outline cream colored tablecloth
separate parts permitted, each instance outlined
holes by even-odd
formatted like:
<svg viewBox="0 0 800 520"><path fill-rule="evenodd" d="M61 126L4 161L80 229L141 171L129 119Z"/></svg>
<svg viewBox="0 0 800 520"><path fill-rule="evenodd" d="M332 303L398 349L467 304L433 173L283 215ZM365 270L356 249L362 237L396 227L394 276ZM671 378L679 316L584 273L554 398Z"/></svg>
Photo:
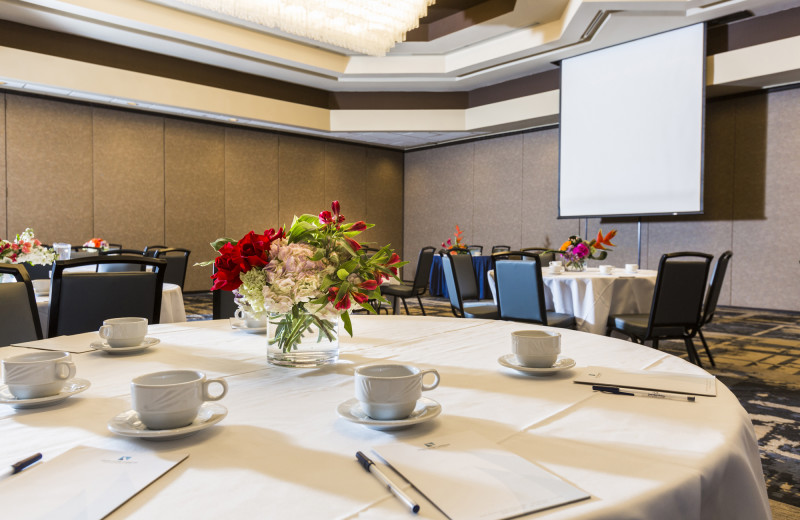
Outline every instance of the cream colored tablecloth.
<svg viewBox="0 0 800 520"><path fill-rule="evenodd" d="M316 519L404 519L413 516L355 461L355 452L390 442L433 437L471 429L590 493L591 499L529 516L550 519L769 519L769 508L753 427L745 411L727 388L718 383L718 397L699 397L696 403L607 395L572 382L572 370L547 378L533 378L500 366L496 359L510 350L510 331L529 327L511 322L404 316L353 316L355 338L343 337L339 364L312 370L271 367L266 363L266 337L232 330L228 321L192 322L150 333L162 342L140 355L113 357L97 351L74 355L78 376L92 381L91 389L54 407L23 411L0 405L0 463L10 463L41 450L45 465L28 471L44 470L48 460L79 444L110 449L189 453L189 458L114 512L110 518L170 519L269 518ZM229 381L229 394L221 401L230 412L220 424L186 439L156 443L119 437L105 429L108 419L130 408L129 383L134 376L175 367L197 369ZM442 404L443 414L429 423L397 432L378 432L338 417L336 407L353 396L353 369L360 364L389 361L436 368L441 374L441 386L426 395ZM579 366L594 365L703 374L702 369L659 351L616 339L561 329L563 355L575 359ZM404 486L421 504L420 518L444 518L423 496ZM0 349L0 357L8 357L27 349L9 347Z"/></svg>

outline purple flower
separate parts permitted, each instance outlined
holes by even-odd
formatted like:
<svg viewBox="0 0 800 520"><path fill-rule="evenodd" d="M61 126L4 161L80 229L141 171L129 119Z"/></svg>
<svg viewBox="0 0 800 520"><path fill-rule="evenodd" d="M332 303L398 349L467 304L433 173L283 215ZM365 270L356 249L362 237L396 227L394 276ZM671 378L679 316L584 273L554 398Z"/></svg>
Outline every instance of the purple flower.
<svg viewBox="0 0 800 520"><path fill-rule="evenodd" d="M588 256L590 252L589 248L587 247L585 243L579 243L572 249L572 254L576 255L580 260Z"/></svg>

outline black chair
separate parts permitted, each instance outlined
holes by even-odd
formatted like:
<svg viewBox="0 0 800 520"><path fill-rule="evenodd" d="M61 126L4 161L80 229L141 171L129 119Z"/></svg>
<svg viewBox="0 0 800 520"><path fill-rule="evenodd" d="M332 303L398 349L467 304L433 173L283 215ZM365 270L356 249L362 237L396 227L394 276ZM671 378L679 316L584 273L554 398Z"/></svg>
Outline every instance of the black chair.
<svg viewBox="0 0 800 520"><path fill-rule="evenodd" d="M165 248L156 250L153 254L154 257L164 259L167 263L167 267L164 279L164 283L169 283L177 285L183 290L184 286L186 273L188 266L188 261L191 251L183 248Z"/></svg>
<svg viewBox="0 0 800 520"><path fill-rule="evenodd" d="M557 260L556 255L558 254L546 248L540 247L529 247L521 249L522 252L526 252L535 253L539 255L542 265L548 266L551 261Z"/></svg>
<svg viewBox="0 0 800 520"><path fill-rule="evenodd" d="M475 254L476 251L477 253L476 257L477 256L481 256L483 253L483 246L479 245L470 245L466 247L470 253L471 254Z"/></svg>
<svg viewBox="0 0 800 520"><path fill-rule="evenodd" d="M495 319L499 317L497 306L487 300L485 301L479 300L479 290L475 271L471 255L459 254L452 255L442 254L442 261L443 272L453 314L457 317L474 318Z"/></svg>
<svg viewBox="0 0 800 520"><path fill-rule="evenodd" d="M506 252L511 250L510 246L504 245L496 245L492 247L491 254Z"/></svg>
<svg viewBox="0 0 800 520"><path fill-rule="evenodd" d="M153 257L157 251L157 250L169 248L165 245L151 245L149 246L145 246L145 247L142 252L143 255Z"/></svg>
<svg viewBox="0 0 800 520"><path fill-rule="evenodd" d="M667 253L661 257L650 313L646 314L626 314L609 316L607 327L607 336L617 331L642 344L646 341L652 341L653 348L658 348L659 341L666 339L679 339L684 341L690 360L698 366L702 366L692 340L700 326L701 315L709 268L712 255L694 252Z"/></svg>
<svg viewBox="0 0 800 520"><path fill-rule="evenodd" d="M716 309L722 286L729 262L732 256L732 251L725 251L718 259L711 277L703 309L702 318L697 331L712 366L716 366L712 355L702 332L702 327L712 321Z"/></svg>
<svg viewBox="0 0 800 520"><path fill-rule="evenodd" d="M31 280L44 279L49 279L50 277L53 265L52 264L40 265L32 265L25 262L24 266Z"/></svg>
<svg viewBox="0 0 800 520"><path fill-rule="evenodd" d="M97 272L115 272L138 271L144 271L146 267L144 264L134 263L129 264L125 263L105 263L103 264L98 264ZM138 258L143 256L143 252L139 250L127 249L115 249L113 250L102 251L99 253L99 257L112 256L131 255Z"/></svg>
<svg viewBox="0 0 800 520"><path fill-rule="evenodd" d="M144 317L152 324L159 324L164 275L167 264L166 260L128 255L120 255L62 260L56 261L51 284L48 336L52 337L98 330L105 319L120 317ZM126 272L69 272L64 270L107 263L140 263L152 271Z"/></svg>
<svg viewBox="0 0 800 520"><path fill-rule="evenodd" d="M122 250L122 244L113 243L109 243L108 246L108 250Z"/></svg>
<svg viewBox="0 0 800 520"><path fill-rule="evenodd" d="M549 326L574 329L577 325L574 316L545 310L544 283L542 275L540 255L533 253L520 251L506 254L500 253L492 256L492 261L495 279L498 312L501 319L507 320L522 321ZM527 261L521 261L513 258L520 258Z"/></svg>
<svg viewBox="0 0 800 520"><path fill-rule="evenodd" d="M8 274L14 276L17 282L5 283L0 283L0 347L15 343L39 340L43 338L35 297L31 280L25 268L16 264L0 263L0 274Z"/></svg>
<svg viewBox="0 0 800 520"><path fill-rule="evenodd" d="M421 249L418 258L414 280L411 285L395 285L385 284L381 286L381 294L385 296L393 296L395 300L393 305L393 309L397 309L397 298L401 299L407 315L409 314L406 298L414 296L417 297L423 316L426 315L421 299L421 295L425 293L428 285L433 258L435 251L435 247L428 246Z"/></svg>

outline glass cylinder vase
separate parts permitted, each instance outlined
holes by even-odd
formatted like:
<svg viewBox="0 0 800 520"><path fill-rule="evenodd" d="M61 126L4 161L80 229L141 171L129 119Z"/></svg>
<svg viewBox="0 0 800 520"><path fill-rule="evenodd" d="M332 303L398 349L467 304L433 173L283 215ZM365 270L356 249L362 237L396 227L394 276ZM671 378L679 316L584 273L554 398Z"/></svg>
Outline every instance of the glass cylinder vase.
<svg viewBox="0 0 800 520"><path fill-rule="evenodd" d="M339 319L330 320L322 319L302 309L295 308L287 314L271 313L267 321L268 362L274 365L290 367L309 368L322 366L337 363L339 355Z"/></svg>
<svg viewBox="0 0 800 520"><path fill-rule="evenodd" d="M565 260L564 263L566 271L581 272L586 270L587 265L585 258L580 260Z"/></svg>

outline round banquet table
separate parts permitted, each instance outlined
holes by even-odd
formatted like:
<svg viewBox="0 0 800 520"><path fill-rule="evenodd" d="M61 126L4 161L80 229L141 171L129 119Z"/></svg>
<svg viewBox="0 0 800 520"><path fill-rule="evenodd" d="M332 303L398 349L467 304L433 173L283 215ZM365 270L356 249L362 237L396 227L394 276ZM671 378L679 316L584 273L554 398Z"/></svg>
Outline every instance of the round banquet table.
<svg viewBox="0 0 800 520"><path fill-rule="evenodd" d="M354 454L380 445L472 431L537 464L589 494L592 498L528 516L549 519L658 519L770 518L769 508L753 425L733 394L718 381L716 397L698 397L695 403L602 394L572 381L579 367L598 366L704 375L703 370L669 354L621 340L562 329L562 355L576 360L577 367L549 377L531 377L498 365L498 357L509 352L511 331L533 327L511 322L430 317L353 315L354 337L343 336L339 364L317 369L292 369L267 365L265 336L232 329L224 320L152 326L149 334L162 342L138 355L112 356L93 351L73 355L79 377L91 380L92 388L57 405L33 410L16 410L0 404L0 461L10 463L41 450L45 462L26 471L44 471L48 460L78 445L125 451L189 454L188 458L113 512L109 518L343 518L376 519L408 518L411 513L356 462ZM116 436L106 429L107 420L130 408L129 382L133 377L155 371L184 368L202 370L210 377L226 377L230 392L221 402L230 412L220 424L180 440L153 442ZM379 362L408 363L439 370L441 385L425 395L441 404L443 413L430 422L394 432L376 431L338 417L336 406L354 396L353 373L356 366ZM402 487L421 504L420 518L445 517L406 482ZM19 347L0 348L2 359L31 349ZM48 492L36 496L47 502ZM87 332L86 343L97 336Z"/></svg>

